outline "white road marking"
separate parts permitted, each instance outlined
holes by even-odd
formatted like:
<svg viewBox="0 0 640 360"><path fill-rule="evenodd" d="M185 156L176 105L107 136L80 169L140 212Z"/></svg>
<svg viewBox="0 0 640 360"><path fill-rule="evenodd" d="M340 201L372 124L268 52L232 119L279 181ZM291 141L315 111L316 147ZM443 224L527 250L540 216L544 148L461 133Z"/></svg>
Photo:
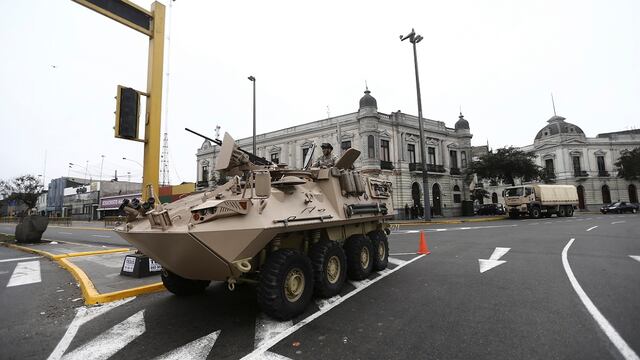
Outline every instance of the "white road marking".
<svg viewBox="0 0 640 360"><path fill-rule="evenodd" d="M93 319L109 311L110 310L135 299L135 297L120 300L99 306L89 307L81 307L76 310L76 315L62 338L48 358L47 360L56 360L60 359L67 349L77 332L80 326Z"/></svg>
<svg viewBox="0 0 640 360"><path fill-rule="evenodd" d="M529 224L530 225L538 225L539 223L540 222L536 222Z"/></svg>
<svg viewBox="0 0 640 360"><path fill-rule="evenodd" d="M418 233L421 231L417 230L408 230L404 233L410 234L414 233Z"/></svg>
<svg viewBox="0 0 640 360"><path fill-rule="evenodd" d="M499 259L507 253L511 248L497 247L496 248L488 260L486 259L478 259L479 263L479 268L480 274L487 271L502 264L507 262Z"/></svg>
<svg viewBox="0 0 640 360"><path fill-rule="evenodd" d="M144 319L144 309L135 314L100 335L72 352L65 355L62 360L84 360L88 359L97 360L105 360L109 358L126 346L131 342L144 333L146 329Z"/></svg>
<svg viewBox="0 0 640 360"><path fill-rule="evenodd" d="M257 349L265 343L281 334L293 325L293 321L286 321L280 322L272 319L261 313L256 320L255 326L254 349ZM278 354L266 351L261 358L264 359L289 359ZM323 306L319 303L324 302L329 303L331 299L340 298L337 296L330 299L318 300L317 302L321 310Z"/></svg>
<svg viewBox="0 0 640 360"><path fill-rule="evenodd" d="M20 261L25 260L29 260L42 258L42 256L35 256L31 257L13 258L8 259L4 259L0 260L0 263L5 262Z"/></svg>
<svg viewBox="0 0 640 360"><path fill-rule="evenodd" d="M479 226L465 227L443 228L428 228L417 230L403 230L395 231L392 233L405 234L410 234L419 233L420 231L429 232L435 232L458 231L470 230L489 229L500 228L513 227L517 227L517 224L512 224L510 225L499 225Z"/></svg>
<svg viewBox="0 0 640 360"><path fill-rule="evenodd" d="M590 228L586 230L587 232L592 230L598 227L599 226L592 226L594 227L590 227Z"/></svg>
<svg viewBox="0 0 640 360"><path fill-rule="evenodd" d="M327 306L323 309L318 311L292 326L277 336L265 342L259 347L252 352L243 357L242 359L261 359L264 354L273 346L304 326L316 319L356 294L367 287L360 287L341 297L339 301L337 301L332 304ZM369 282L369 286L382 279L400 269L425 256L426 255L420 255L393 269L386 274L382 274Z"/></svg>
<svg viewBox="0 0 640 360"><path fill-rule="evenodd" d="M615 224L625 223L627 221L616 221L611 223L612 225Z"/></svg>
<svg viewBox="0 0 640 360"><path fill-rule="evenodd" d="M412 253L397 253L389 254L390 256L394 256L409 255L416 255L416 253L414 252Z"/></svg>
<svg viewBox="0 0 640 360"><path fill-rule="evenodd" d="M636 255L630 255L628 256L635 260L639 262L640 262L640 256Z"/></svg>
<svg viewBox="0 0 640 360"><path fill-rule="evenodd" d="M573 273L567 259L567 253L575 238L572 238L563 249L562 254L562 261L564 269L575 291L586 308L591 315L598 324L605 334L626 360L639 360L638 355L629 346L608 321L596 307L581 287Z"/></svg>
<svg viewBox="0 0 640 360"><path fill-rule="evenodd" d="M399 259L390 257L388 257L388 262L395 265L401 265L405 263L407 261Z"/></svg>
<svg viewBox="0 0 640 360"><path fill-rule="evenodd" d="M68 232L58 232L58 234L71 235L74 233Z"/></svg>
<svg viewBox="0 0 640 360"><path fill-rule="evenodd" d="M316 304L320 310L322 310L327 307L333 305L335 302L340 301L341 297L340 295L336 295L336 296L326 299L318 299L316 300Z"/></svg>
<svg viewBox="0 0 640 360"><path fill-rule="evenodd" d="M155 360L166 360L201 359L203 360L207 358L221 331L220 330L202 337L168 353L155 358Z"/></svg>
<svg viewBox="0 0 640 360"><path fill-rule="evenodd" d="M111 236L105 235L91 235L92 237L105 238L111 238Z"/></svg>
<svg viewBox="0 0 640 360"><path fill-rule="evenodd" d="M19 286L29 284L42 282L41 281L40 261L29 261L27 262L21 262L17 264L7 286L8 287Z"/></svg>

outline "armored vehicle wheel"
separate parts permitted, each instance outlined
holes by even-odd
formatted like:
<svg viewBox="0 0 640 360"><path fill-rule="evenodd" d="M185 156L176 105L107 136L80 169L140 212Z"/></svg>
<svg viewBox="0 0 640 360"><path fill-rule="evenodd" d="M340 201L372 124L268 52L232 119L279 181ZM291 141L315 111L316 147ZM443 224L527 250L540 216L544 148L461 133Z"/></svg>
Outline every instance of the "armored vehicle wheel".
<svg viewBox="0 0 640 360"><path fill-rule="evenodd" d="M373 270L378 271L383 270L387 268L388 262L388 239L384 231L380 230L376 230L369 233L368 236L371 241L373 250Z"/></svg>
<svg viewBox="0 0 640 360"><path fill-rule="evenodd" d="M196 280L188 279L184 278L165 269L163 269L161 273L161 277L163 284L169 291L178 296L191 295L202 293L208 285L209 285L210 281L202 280Z"/></svg>
<svg viewBox="0 0 640 360"><path fill-rule="evenodd" d="M337 295L341 290L346 278L347 263L344 251L338 242L334 241L322 240L312 246L309 254L313 267L315 283L315 294L320 297L327 298Z"/></svg>
<svg viewBox="0 0 640 360"><path fill-rule="evenodd" d="M353 235L348 238L344 246L346 253L348 266L347 271L349 278L353 280L363 280L371 273L373 266L373 251L371 241L363 235Z"/></svg>
<svg viewBox="0 0 640 360"><path fill-rule="evenodd" d="M311 261L298 251L291 249L280 249L270 255L261 270L260 280L257 290L257 302L261 309L268 315L279 320L288 320L304 311L313 294L313 271Z"/></svg>
<svg viewBox="0 0 640 360"><path fill-rule="evenodd" d="M539 207L532 207L530 211L530 217L534 219L539 219L541 216L541 212Z"/></svg>

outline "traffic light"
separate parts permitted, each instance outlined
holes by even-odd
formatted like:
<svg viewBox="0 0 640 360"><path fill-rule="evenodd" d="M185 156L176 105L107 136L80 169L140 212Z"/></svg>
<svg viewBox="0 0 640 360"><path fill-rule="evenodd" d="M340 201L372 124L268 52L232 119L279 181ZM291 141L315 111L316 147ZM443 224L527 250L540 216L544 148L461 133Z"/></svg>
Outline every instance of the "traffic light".
<svg viewBox="0 0 640 360"><path fill-rule="evenodd" d="M140 93L134 89L118 85L116 112L116 116L115 137L136 140L138 139L139 131L138 126L139 122L140 100Z"/></svg>

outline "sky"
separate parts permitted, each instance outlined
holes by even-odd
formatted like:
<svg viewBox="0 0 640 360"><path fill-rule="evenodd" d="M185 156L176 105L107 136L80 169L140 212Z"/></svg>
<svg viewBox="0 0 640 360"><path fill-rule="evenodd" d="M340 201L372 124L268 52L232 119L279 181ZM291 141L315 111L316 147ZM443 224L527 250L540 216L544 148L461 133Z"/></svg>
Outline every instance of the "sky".
<svg viewBox="0 0 640 360"><path fill-rule="evenodd" d="M418 115L411 44L398 38L414 29L425 38L418 45L418 59L424 116L454 126L460 109L470 124L474 146L489 143L492 148L528 145L553 114L550 93L554 96L557 113L580 127L591 138L599 133L640 128L640 33L637 28L640 17L640 3L636 0L586 1L499 1L495 0L411 1L230 1L164 0L167 10L162 127L169 135L170 183L196 180L196 152L203 140L183 130L187 127L214 138L217 125L237 139L252 135L252 85L247 76L256 76L258 134L356 111L366 82L382 113L397 111ZM117 169L119 180L141 181L143 150L142 143L113 138L116 87L123 85L146 91L148 37L69 0L0 0L0 127L1 131L0 180L29 173L49 179L65 176L111 179ZM148 10L152 1L134 0Z"/></svg>

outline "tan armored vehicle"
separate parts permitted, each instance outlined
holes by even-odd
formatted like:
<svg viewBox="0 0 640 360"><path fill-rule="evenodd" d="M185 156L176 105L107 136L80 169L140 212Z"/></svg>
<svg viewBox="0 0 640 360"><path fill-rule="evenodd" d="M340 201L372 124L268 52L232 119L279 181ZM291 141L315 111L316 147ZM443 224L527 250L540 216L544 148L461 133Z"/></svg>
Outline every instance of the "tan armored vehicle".
<svg viewBox="0 0 640 360"><path fill-rule="evenodd" d="M388 245L385 220L393 216L392 183L363 175L351 169L360 152L350 148L332 168L308 168L314 151L309 151L303 170L294 170L274 165L255 165L237 146L229 135L225 135L215 168L233 177L230 181L212 190L192 194L169 204L156 205L152 199L142 204L138 202L124 203L122 207L127 213L128 222L116 228L118 234L163 266L162 281L167 289L178 296L202 292L211 280L228 282L230 290L239 282L257 283L257 301L264 312L277 319L289 319L303 312L313 295L325 298L338 294L347 278L361 281L372 272L386 269L388 260Z"/></svg>

